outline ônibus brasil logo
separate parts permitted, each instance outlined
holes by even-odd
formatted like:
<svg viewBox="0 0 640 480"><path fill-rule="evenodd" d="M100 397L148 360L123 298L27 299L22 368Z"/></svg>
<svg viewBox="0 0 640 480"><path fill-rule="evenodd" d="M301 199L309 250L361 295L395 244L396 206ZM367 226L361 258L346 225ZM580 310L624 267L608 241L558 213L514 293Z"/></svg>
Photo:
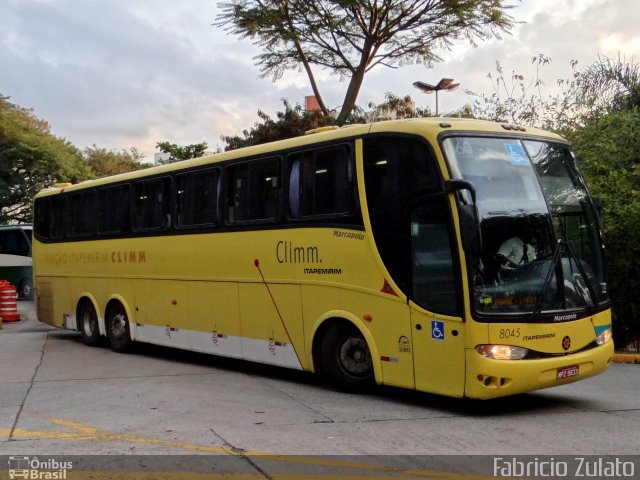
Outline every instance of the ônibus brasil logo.
<svg viewBox="0 0 640 480"><path fill-rule="evenodd" d="M19 456L10 456L8 460L9 468L9 479L55 480L63 480L67 479L67 471L73 468L72 462L68 461L61 461L49 458L42 460L37 457Z"/></svg>

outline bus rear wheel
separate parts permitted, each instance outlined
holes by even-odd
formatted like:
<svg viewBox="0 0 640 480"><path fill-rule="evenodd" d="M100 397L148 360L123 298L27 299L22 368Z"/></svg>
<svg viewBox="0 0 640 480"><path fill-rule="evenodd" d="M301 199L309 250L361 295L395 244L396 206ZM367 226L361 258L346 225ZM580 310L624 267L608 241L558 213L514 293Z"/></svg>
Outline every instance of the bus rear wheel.
<svg viewBox="0 0 640 480"><path fill-rule="evenodd" d="M126 311L120 303L115 303L109 310L106 327L108 337L111 348L117 352L124 352L130 349L132 343L128 318Z"/></svg>
<svg viewBox="0 0 640 480"><path fill-rule="evenodd" d="M86 300L80 304L78 311L78 322L82 340L87 346L97 346L100 341L100 337L97 314L91 302Z"/></svg>
<svg viewBox="0 0 640 480"><path fill-rule="evenodd" d="M322 340L321 349L321 363L322 369L329 381L343 391L354 393L366 391L372 388L375 383L371 353L365 339L358 329L350 325L339 325L330 329Z"/></svg>

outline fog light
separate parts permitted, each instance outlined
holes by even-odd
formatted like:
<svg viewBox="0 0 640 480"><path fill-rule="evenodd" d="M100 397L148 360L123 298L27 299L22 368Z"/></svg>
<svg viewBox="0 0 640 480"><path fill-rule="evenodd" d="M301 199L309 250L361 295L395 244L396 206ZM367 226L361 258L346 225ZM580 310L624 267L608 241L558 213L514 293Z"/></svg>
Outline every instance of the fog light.
<svg viewBox="0 0 640 480"><path fill-rule="evenodd" d="M596 341L597 345L602 345L610 341L612 337L612 329L610 328L601 333L601 334L597 336Z"/></svg>
<svg viewBox="0 0 640 480"><path fill-rule="evenodd" d="M501 345L483 344L475 347L476 352L487 358L501 360L518 360L523 358L528 354L528 349L515 346Z"/></svg>

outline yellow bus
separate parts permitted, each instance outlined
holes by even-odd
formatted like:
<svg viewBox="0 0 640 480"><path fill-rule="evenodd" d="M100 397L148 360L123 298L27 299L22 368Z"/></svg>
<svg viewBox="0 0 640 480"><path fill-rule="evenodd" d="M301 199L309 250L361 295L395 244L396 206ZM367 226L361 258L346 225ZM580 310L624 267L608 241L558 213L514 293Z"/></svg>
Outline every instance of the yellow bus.
<svg viewBox="0 0 640 480"><path fill-rule="evenodd" d="M452 396L485 399L564 384L603 372L612 360L611 319L598 218L569 146L561 137L535 129L464 119L431 118L312 130L305 136L43 191L35 199L33 258L39 320L55 326L79 331L86 345L97 345L104 336L115 351L125 351L134 342L150 343L321 373L342 390L358 391L382 384Z"/></svg>

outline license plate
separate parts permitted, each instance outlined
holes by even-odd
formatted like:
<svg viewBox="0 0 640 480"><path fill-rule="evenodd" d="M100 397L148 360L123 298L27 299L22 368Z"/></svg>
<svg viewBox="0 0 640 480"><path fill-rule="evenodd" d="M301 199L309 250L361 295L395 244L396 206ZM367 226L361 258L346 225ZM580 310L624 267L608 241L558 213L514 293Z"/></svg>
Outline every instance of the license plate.
<svg viewBox="0 0 640 480"><path fill-rule="evenodd" d="M572 365L570 366L569 366L558 368L557 373L557 379L559 380L568 378L579 375L579 365Z"/></svg>

